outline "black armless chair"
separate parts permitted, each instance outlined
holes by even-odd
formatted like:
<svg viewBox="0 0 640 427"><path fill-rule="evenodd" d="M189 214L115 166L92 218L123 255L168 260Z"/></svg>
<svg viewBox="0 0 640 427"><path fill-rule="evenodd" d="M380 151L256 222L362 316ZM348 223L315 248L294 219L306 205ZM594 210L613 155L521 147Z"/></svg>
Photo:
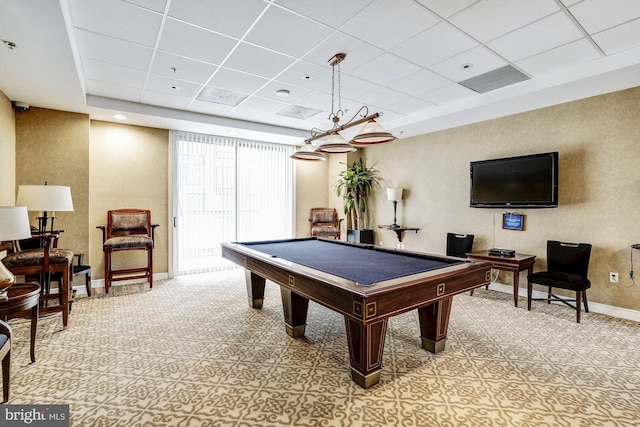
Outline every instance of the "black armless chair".
<svg viewBox="0 0 640 427"><path fill-rule="evenodd" d="M592 285L587 277L590 256L592 245L583 243L577 244L549 240L547 244L547 270L534 273L528 276L527 296L528 300L528 310L531 310L532 292L532 285L537 284L549 287L547 297L535 300L546 300L549 304L552 300L561 302L566 305L575 309L577 313L576 321L580 324L581 308L581 303L585 304L584 309L588 314L588 303L586 290ZM564 289L576 292L575 299L562 298L552 294L552 288ZM575 305L570 304L573 301Z"/></svg>
<svg viewBox="0 0 640 427"><path fill-rule="evenodd" d="M472 252L472 247L474 239L474 235L468 234L447 233L446 256L453 256L463 258L467 258L467 253ZM473 295L473 290L471 290L469 294Z"/></svg>

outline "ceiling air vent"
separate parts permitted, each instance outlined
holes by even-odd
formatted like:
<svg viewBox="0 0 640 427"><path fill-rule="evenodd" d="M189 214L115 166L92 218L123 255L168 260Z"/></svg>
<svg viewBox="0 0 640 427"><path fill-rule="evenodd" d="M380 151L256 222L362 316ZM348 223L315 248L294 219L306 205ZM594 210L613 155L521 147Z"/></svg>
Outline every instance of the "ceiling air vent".
<svg viewBox="0 0 640 427"><path fill-rule="evenodd" d="M474 77L460 82L459 84L479 93L485 93L526 80L531 79L528 76L511 66L509 65L503 67Z"/></svg>
<svg viewBox="0 0 640 427"><path fill-rule="evenodd" d="M294 105L291 105L279 111L276 115L279 115L299 119L306 119L318 114L323 111L306 107Z"/></svg>
<svg viewBox="0 0 640 427"><path fill-rule="evenodd" d="M225 105L231 106L235 106L244 100L248 95L241 93L213 87L205 87L197 97L197 99L201 101Z"/></svg>

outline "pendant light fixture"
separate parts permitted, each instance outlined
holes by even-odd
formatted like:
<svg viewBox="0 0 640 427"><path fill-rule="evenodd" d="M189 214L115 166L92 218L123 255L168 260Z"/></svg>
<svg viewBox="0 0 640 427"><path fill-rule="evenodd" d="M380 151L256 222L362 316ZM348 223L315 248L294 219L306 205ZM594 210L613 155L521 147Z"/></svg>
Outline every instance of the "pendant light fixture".
<svg viewBox="0 0 640 427"><path fill-rule="evenodd" d="M290 157L299 160L327 160L320 152L331 153L347 153L355 151L357 147L362 147L396 141L398 139L383 128L375 119L381 116L381 112L368 115L368 106L362 106L354 116L344 124L340 125L340 117L344 115L341 105L341 81L340 64L346 57L346 53L338 53L329 60L332 70L332 104L329 118L333 123L332 128L325 131L314 128L310 131L311 137L305 140L305 144ZM358 134L348 143L338 132L363 123L366 123ZM336 96L335 95L337 82L337 110L334 111ZM315 145L311 142L321 140L323 141Z"/></svg>

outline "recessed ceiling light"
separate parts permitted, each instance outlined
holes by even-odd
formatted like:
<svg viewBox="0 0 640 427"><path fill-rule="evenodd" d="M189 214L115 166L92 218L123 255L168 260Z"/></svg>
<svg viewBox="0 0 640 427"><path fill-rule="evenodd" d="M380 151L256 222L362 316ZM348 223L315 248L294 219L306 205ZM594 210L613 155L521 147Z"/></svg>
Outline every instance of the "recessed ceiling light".
<svg viewBox="0 0 640 427"><path fill-rule="evenodd" d="M126 120L126 116L125 116L121 114L116 114L112 116L114 117L113 118L117 119L118 120Z"/></svg>
<svg viewBox="0 0 640 427"><path fill-rule="evenodd" d="M473 67L473 64L471 63L465 63L460 66L460 69L469 69Z"/></svg>
<svg viewBox="0 0 640 427"><path fill-rule="evenodd" d="M311 75L305 75L301 76L301 79L306 81L311 80L312 80L315 78Z"/></svg>
<svg viewBox="0 0 640 427"><path fill-rule="evenodd" d="M276 91L276 95L280 97L287 97L290 95L290 91L286 89L280 89Z"/></svg>

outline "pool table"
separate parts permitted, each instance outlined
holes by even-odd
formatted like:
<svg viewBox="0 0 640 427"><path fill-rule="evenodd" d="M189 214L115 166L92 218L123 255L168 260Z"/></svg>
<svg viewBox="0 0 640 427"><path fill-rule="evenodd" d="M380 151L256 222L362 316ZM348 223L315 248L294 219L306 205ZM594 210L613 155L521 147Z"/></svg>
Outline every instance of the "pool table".
<svg viewBox="0 0 640 427"><path fill-rule="evenodd" d="M368 388L379 382L384 344L388 318L414 309L418 309L422 346L425 350L435 353L444 350L453 295L486 285L490 280L491 264L487 262L389 249L380 247L316 238L303 238L286 240L221 244L223 257L245 268L248 301L251 308L262 308L266 279L280 285L286 332L293 337L304 336L309 299L344 315L349 350L352 379L363 388Z"/></svg>

